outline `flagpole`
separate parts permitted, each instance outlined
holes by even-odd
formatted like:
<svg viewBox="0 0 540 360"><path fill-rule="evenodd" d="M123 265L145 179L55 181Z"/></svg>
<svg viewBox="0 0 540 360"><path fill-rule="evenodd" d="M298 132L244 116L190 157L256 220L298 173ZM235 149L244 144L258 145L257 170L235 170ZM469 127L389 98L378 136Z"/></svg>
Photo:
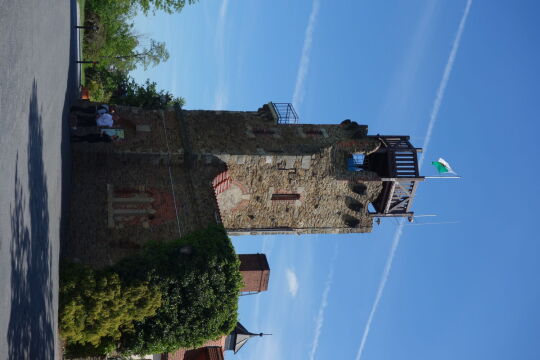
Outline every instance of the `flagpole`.
<svg viewBox="0 0 540 360"><path fill-rule="evenodd" d="M457 221L444 221L442 222L430 222L422 223L406 224L403 225L407 226L414 226L429 225L433 225L450 224L457 224L461 222Z"/></svg>
<svg viewBox="0 0 540 360"><path fill-rule="evenodd" d="M461 179L461 176L426 176L423 178L428 179Z"/></svg>

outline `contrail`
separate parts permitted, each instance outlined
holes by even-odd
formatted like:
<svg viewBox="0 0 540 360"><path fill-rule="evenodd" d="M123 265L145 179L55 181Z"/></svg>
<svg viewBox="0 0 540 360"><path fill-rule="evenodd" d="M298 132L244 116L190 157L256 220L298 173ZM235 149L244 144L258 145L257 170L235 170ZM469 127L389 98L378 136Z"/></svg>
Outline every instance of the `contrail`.
<svg viewBox="0 0 540 360"><path fill-rule="evenodd" d="M319 341L322 330L322 327L324 323L324 318L325 310L328 304L328 297L333 279L335 262L337 257L338 249L338 243L336 243L334 250L334 254L330 265L330 269L327 278L323 294L321 305L319 309L316 321L315 333L310 354L309 359L314 360L319 345Z"/></svg>
<svg viewBox="0 0 540 360"><path fill-rule="evenodd" d="M356 356L356 360L360 360L363 352L375 313L377 309L385 288L392 266L395 254L399 244L403 229L404 221L402 218L394 235L393 241L391 246L389 255L387 259L383 273L376 295L375 299L368 317L358 351Z"/></svg>
<svg viewBox="0 0 540 360"><path fill-rule="evenodd" d="M436 122L439 111L450 75L452 70L466 22L472 4L472 0L468 0L455 37L447 63L445 67L442 79L439 85L433 106L423 147L423 152L419 162L419 167L421 167L425 155L432 136L433 129ZM404 221L402 218L396 230L391 247L376 295L375 299L369 314L357 354L355 359L360 360L362 356L373 319L378 307L384 291L392 266L395 255L397 249L403 232Z"/></svg>
<svg viewBox="0 0 540 360"><path fill-rule="evenodd" d="M472 0L468 0L455 38L452 47L447 63L444 70L443 77L440 83L432 109L425 139L423 145L423 151L419 161L419 168L421 167L431 139L434 126L436 122L440 108L454 63L461 40L462 35L464 30L467 18L472 4Z"/></svg>
<svg viewBox="0 0 540 360"><path fill-rule="evenodd" d="M318 14L320 6L320 0L313 0L312 7L307 27L306 28L304 41L300 63L297 75L295 87L293 95L293 106L298 110L299 105L303 101L304 91L304 82L308 72L310 59L311 47L312 47L313 35Z"/></svg>
<svg viewBox="0 0 540 360"><path fill-rule="evenodd" d="M225 29L227 17L228 4L228 0L224 0L220 8L217 20L215 41L215 45L218 62L217 66L218 76L218 80L214 96L214 110L222 110L226 107L228 100L228 94L227 87L225 83L225 42Z"/></svg>

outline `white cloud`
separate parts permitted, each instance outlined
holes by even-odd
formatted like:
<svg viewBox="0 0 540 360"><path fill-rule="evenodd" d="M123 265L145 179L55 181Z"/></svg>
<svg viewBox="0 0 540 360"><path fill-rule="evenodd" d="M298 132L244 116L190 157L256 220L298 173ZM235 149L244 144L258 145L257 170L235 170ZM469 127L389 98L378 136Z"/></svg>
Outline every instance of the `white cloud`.
<svg viewBox="0 0 540 360"><path fill-rule="evenodd" d="M313 341L309 358L310 360L314 360L319 344L320 337L322 329L324 322L324 317L326 308L328 304L328 297L331 287L333 279L334 273L334 265L337 257L338 249L338 244L337 242L334 251L334 255L332 259L330 265L330 269L326 281L321 303L316 320L315 333Z"/></svg>
<svg viewBox="0 0 540 360"><path fill-rule="evenodd" d="M438 114L444 95L445 91L453 66L457 52L465 26L466 21L472 4L472 0L468 0L456 34L448 60L444 70L442 79L438 88L430 118L423 147L423 151L419 166L422 164L428 146L431 140L433 130ZM363 333L355 360L360 360L362 356L373 319L378 307L384 291L392 266L397 249L403 232L404 221L402 218L394 234L393 240L383 273L381 278L374 302L370 311Z"/></svg>
<svg viewBox="0 0 540 360"><path fill-rule="evenodd" d="M293 269L288 268L286 271L286 275L288 287L288 289L292 297L296 297L298 290L299 285L298 283L298 279L296 274Z"/></svg>
<svg viewBox="0 0 540 360"><path fill-rule="evenodd" d="M309 67L311 53L311 49L313 40L313 35L320 6L320 0L313 0L311 12L309 18L308 24L306 28L303 47L299 67L298 69L295 87L293 95L293 105L297 110L303 100L305 90L304 87L305 79L307 75Z"/></svg>

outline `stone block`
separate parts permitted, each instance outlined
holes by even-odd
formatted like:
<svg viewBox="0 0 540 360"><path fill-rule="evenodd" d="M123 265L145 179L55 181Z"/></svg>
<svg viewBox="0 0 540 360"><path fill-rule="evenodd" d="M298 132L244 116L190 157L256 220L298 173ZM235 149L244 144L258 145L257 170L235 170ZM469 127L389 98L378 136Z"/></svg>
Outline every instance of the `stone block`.
<svg viewBox="0 0 540 360"><path fill-rule="evenodd" d="M146 124L139 124L141 125L136 125L136 132L150 132L151 130L151 129L150 125Z"/></svg>

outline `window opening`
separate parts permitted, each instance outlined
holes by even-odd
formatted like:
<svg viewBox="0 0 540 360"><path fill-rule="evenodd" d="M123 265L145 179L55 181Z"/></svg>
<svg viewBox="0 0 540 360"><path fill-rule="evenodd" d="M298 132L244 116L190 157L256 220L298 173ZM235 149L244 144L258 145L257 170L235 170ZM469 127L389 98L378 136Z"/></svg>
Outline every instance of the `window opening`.
<svg viewBox="0 0 540 360"><path fill-rule="evenodd" d="M300 194L272 194L271 199L271 200L278 201L283 201L299 200L300 198Z"/></svg>
<svg viewBox="0 0 540 360"><path fill-rule="evenodd" d="M323 134L324 133L320 130L308 130L304 132L306 133L305 134L309 136L322 136Z"/></svg>
<svg viewBox="0 0 540 360"><path fill-rule="evenodd" d="M363 171L364 169L364 162L365 158L364 154L352 154L347 160L347 169L350 171Z"/></svg>
<svg viewBox="0 0 540 360"><path fill-rule="evenodd" d="M275 131L270 129L254 129L252 130L253 134L258 135L271 135L275 134Z"/></svg>

